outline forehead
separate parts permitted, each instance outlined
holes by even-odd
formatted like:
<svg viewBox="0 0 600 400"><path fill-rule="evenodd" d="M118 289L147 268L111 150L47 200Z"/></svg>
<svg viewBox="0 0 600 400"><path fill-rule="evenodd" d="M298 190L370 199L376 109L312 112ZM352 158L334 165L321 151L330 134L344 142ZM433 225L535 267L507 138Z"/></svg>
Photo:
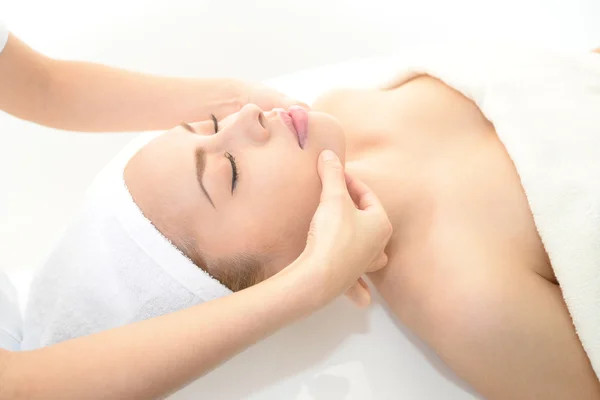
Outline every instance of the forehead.
<svg viewBox="0 0 600 400"><path fill-rule="evenodd" d="M183 134L178 132L161 135L149 143L130 159L124 171L124 177L125 183L135 202L145 216L152 221L155 225L168 238L170 233L174 234L186 229L188 217L193 210L198 207L198 185L195 179L195 167L194 163L195 145Z"/></svg>
<svg viewBox="0 0 600 400"><path fill-rule="evenodd" d="M173 132L162 135L151 141L132 157L125 168L124 175L128 187L132 192L139 188L142 192L157 192L157 194L169 192L181 186L188 186L183 184L194 176L194 159L195 145L188 135L178 132Z"/></svg>

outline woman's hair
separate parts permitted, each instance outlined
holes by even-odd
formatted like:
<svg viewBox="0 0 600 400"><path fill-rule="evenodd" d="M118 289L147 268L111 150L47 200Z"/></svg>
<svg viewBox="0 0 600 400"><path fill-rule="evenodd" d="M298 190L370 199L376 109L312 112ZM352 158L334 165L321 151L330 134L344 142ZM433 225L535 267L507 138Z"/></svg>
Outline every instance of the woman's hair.
<svg viewBox="0 0 600 400"><path fill-rule="evenodd" d="M200 253L195 243L188 237L180 234L172 243L187 256L195 265L203 270L234 292L240 291L256 284L265 279L262 263L255 257L247 255L234 255L216 260L209 260Z"/></svg>
<svg viewBox="0 0 600 400"><path fill-rule="evenodd" d="M162 213L148 206L143 210L137 199L131 195L134 201L142 213L151 224L180 251L196 265L229 289L235 292L249 287L265 279L263 264L259 258L248 255L233 255L218 259L211 259L202 255L196 243L193 230L187 229L185 225L174 224L169 221L168 215L174 215L170 213Z"/></svg>

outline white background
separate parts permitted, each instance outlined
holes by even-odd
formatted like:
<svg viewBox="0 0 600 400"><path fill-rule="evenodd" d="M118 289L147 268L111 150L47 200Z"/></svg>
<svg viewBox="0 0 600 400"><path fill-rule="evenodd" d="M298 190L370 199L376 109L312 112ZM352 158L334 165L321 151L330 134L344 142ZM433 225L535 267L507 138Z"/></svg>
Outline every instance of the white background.
<svg viewBox="0 0 600 400"><path fill-rule="evenodd" d="M558 47L583 49L600 46L600 2L596 0L509 0L503 1L447 0L306 0L300 1L172 0L168 1L116 0L93 1L79 0L0 0L0 18L6 21L11 31L37 50L56 57L89 60L147 72L186 76L229 76L259 80L301 69L369 56L382 55L404 44L423 39L448 40L465 36L515 39ZM459 399L471 398L454 383L439 374L437 364L413 338L397 340L401 328L392 324L374 340L389 342L394 354L405 354L405 362L385 362L385 350L364 348L370 342L346 336L345 330L362 331L370 320L387 317L380 307L359 316L343 304L337 304L305 323L291 327L266 344L250 350L225 368L181 393L178 398L202 397L224 399L251 398L344 399ZM48 130L0 114L0 266L24 289L31 271L41 263L81 200L84 191L94 175L132 135L84 135ZM354 363L346 356L359 348L373 352L372 363ZM311 326L321 326L334 332L325 341L310 330ZM321 344L304 350L305 342L293 342L299 338ZM331 324L331 313L335 313L339 323Z"/></svg>

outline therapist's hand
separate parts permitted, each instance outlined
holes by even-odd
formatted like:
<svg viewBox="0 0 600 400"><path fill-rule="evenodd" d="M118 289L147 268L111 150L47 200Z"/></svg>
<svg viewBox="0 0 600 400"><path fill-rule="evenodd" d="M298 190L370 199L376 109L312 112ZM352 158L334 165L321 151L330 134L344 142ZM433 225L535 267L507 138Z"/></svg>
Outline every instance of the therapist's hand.
<svg viewBox="0 0 600 400"><path fill-rule="evenodd" d="M307 241L307 246L302 256L312 261L310 264L316 279L324 284L320 289L326 301L345 292L355 304L366 307L371 301L370 291L361 277L364 273L379 270L387 264L387 257L384 250L392 234L392 227L387 215L377 197L364 183L346 173L339 159L333 152L326 150L320 155L318 169L322 184L322 191L320 203L311 223Z"/></svg>
<svg viewBox="0 0 600 400"><path fill-rule="evenodd" d="M260 107L262 110L267 111L277 108L287 109L292 106L297 105L307 109L310 107L304 103L293 99L281 93L270 87L260 83L246 82L240 82L239 88L240 92L241 108L246 104L254 104Z"/></svg>

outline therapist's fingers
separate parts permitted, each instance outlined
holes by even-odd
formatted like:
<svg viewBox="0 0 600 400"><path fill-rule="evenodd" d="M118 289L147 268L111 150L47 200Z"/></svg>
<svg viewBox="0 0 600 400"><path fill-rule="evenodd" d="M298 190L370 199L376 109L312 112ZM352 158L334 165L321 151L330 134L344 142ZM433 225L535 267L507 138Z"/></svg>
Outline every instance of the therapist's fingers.
<svg viewBox="0 0 600 400"><path fill-rule="evenodd" d="M345 180L344 169L337 155L330 150L324 150L321 154L318 161L318 173L322 183L321 202L335 200L339 200L348 196L348 192Z"/></svg>
<svg viewBox="0 0 600 400"><path fill-rule="evenodd" d="M388 261L388 257L385 253L383 251L373 264L368 267L367 272L374 272L379 270L383 268L387 265Z"/></svg>
<svg viewBox="0 0 600 400"><path fill-rule="evenodd" d="M345 172L345 178L347 189L355 204L359 209L365 211L370 210L383 211L383 207L378 198L368 186L359 179Z"/></svg>
<svg viewBox="0 0 600 400"><path fill-rule="evenodd" d="M369 235L374 238L378 238L383 245L382 252L392 235L393 229L386 212L383 206L373 191L365 184L357 178L345 172L345 178L348 192L353 201L358 209L359 217L363 220L364 224L363 233Z"/></svg>
<svg viewBox="0 0 600 400"><path fill-rule="evenodd" d="M275 108L280 108L287 109L293 106L300 106L306 109L311 109L308 105L302 102L292 98L282 93L267 85L253 82L245 82L241 81L236 84L237 90L241 95L242 100L240 106L251 103L256 105L266 112Z"/></svg>
<svg viewBox="0 0 600 400"><path fill-rule="evenodd" d="M359 278L357 282L349 289L347 290L345 294L356 306L360 308L364 308L370 305L371 301L371 293L369 287L363 278Z"/></svg>
<svg viewBox="0 0 600 400"><path fill-rule="evenodd" d="M306 110L310 110L310 106L307 104L298 100L293 99L289 97L285 96L283 102L284 108L287 109L296 106L304 108Z"/></svg>

